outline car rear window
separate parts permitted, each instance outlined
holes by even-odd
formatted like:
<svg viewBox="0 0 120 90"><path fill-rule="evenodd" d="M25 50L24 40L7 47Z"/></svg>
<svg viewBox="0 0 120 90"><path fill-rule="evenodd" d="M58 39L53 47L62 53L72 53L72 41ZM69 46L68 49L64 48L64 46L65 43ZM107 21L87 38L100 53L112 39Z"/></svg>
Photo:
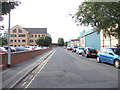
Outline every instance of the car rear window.
<svg viewBox="0 0 120 90"><path fill-rule="evenodd" d="M97 51L93 48L89 48L88 50L93 51Z"/></svg>

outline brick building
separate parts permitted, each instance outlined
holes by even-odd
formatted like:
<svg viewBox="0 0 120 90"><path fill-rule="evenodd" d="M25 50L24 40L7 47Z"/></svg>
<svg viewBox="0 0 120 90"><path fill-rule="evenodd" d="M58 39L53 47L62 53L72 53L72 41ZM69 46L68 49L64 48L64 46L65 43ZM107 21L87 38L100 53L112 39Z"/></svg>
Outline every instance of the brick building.
<svg viewBox="0 0 120 90"><path fill-rule="evenodd" d="M19 46L32 45L33 46L37 45L36 42L37 38L47 36L48 35L47 30L47 28L23 28L18 25L14 26L14 27L10 29L10 34L11 46L16 46L14 47Z"/></svg>

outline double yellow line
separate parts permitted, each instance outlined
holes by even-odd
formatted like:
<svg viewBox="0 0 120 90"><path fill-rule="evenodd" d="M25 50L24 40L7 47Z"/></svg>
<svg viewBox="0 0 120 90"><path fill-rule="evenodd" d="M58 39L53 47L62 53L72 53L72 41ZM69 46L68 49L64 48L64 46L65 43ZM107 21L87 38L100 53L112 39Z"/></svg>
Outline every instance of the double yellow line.
<svg viewBox="0 0 120 90"><path fill-rule="evenodd" d="M25 87L23 90L26 90L30 85L36 77L42 70L51 58L54 54L56 51L57 50L53 51L53 53L46 59L38 66L41 66L40 70L38 71L30 81Z"/></svg>

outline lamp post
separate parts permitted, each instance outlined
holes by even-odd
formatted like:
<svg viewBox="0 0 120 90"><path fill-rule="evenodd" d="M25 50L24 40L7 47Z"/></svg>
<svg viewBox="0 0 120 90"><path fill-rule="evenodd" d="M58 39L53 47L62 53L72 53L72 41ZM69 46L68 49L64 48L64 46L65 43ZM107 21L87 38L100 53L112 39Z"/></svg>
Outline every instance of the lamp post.
<svg viewBox="0 0 120 90"><path fill-rule="evenodd" d="M8 68L10 66L11 62L11 55L10 42L10 13L9 11L9 15L8 28Z"/></svg>

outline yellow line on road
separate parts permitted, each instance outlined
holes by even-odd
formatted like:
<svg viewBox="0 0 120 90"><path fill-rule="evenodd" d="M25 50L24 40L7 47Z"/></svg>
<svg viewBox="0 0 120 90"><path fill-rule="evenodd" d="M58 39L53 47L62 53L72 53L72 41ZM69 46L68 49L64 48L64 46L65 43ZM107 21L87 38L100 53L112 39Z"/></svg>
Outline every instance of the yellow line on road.
<svg viewBox="0 0 120 90"><path fill-rule="evenodd" d="M28 82L24 82L22 85L22 88L26 83Z"/></svg>
<svg viewBox="0 0 120 90"><path fill-rule="evenodd" d="M46 60L45 59L43 63L40 64L43 64L39 71L37 73L31 80L28 84L29 85L25 86L26 87L22 90L26 90L26 88L28 88L33 81L37 75L39 73L40 73L45 66L54 54L56 51L56 49Z"/></svg>

